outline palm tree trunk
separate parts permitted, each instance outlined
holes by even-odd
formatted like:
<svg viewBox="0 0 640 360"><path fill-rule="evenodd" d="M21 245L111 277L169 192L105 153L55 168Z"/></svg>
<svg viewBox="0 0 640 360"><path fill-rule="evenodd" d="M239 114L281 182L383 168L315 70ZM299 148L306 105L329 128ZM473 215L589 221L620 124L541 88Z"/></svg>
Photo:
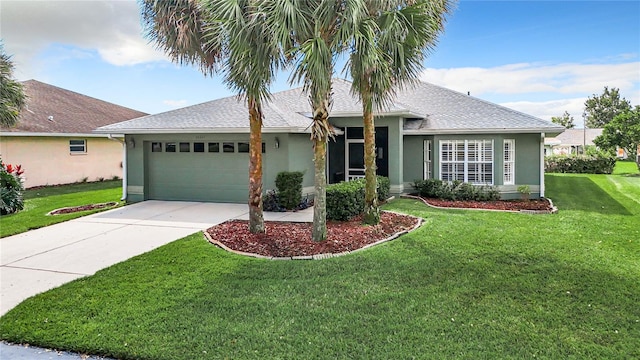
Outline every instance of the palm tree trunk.
<svg viewBox="0 0 640 360"><path fill-rule="evenodd" d="M250 117L250 147L249 178L249 231L252 233L265 233L263 213L262 190L262 138L261 134L262 118L262 111L260 102L250 96L248 100L248 105Z"/></svg>
<svg viewBox="0 0 640 360"><path fill-rule="evenodd" d="M328 136L332 131L328 121L330 97L330 92L322 97L322 100L318 103L314 103L312 107L314 112L313 125L311 131L311 138L313 142L314 150L314 186L315 190L314 205L313 227L312 232L312 239L317 242L325 241L327 237L327 232L326 217L327 213L326 206L326 157Z"/></svg>
<svg viewBox="0 0 640 360"><path fill-rule="evenodd" d="M326 214L327 216L326 205L326 156L327 136L326 135L314 140L314 167L315 171L314 180L315 193L312 238L314 241L319 242L325 241L327 237Z"/></svg>
<svg viewBox="0 0 640 360"><path fill-rule="evenodd" d="M380 214L378 205L377 186L376 168L375 127L372 102L371 90L367 88L362 91L363 105L364 141L365 180L365 194L364 223L372 225L378 224L380 220Z"/></svg>

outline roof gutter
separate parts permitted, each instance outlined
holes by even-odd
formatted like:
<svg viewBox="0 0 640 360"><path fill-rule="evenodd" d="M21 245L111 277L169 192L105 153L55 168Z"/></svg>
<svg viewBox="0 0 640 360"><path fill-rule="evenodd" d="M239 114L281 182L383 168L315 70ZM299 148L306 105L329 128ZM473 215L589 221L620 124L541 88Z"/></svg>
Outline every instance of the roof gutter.
<svg viewBox="0 0 640 360"><path fill-rule="evenodd" d="M109 134L105 133L99 134L101 133L58 133L36 132L15 132L7 131L9 132L1 131L0 135L4 137L8 137L12 136L17 137L67 137L90 138L101 138L108 137ZM124 135L113 135L122 137Z"/></svg>
<svg viewBox="0 0 640 360"><path fill-rule="evenodd" d="M228 134L235 133L233 134L244 133L249 134L249 127L244 128L164 128L160 129L146 128L118 129L100 129L94 130L94 133L111 134L116 133L123 134ZM262 127L262 133L310 133L310 126L308 127Z"/></svg>
<svg viewBox="0 0 640 360"><path fill-rule="evenodd" d="M122 186L122 194L121 201L126 201L127 199L127 148L125 140L122 139L121 136L117 138L112 134L107 134L107 139L119 142L123 147L123 154L122 167L123 171Z"/></svg>
<svg viewBox="0 0 640 360"><path fill-rule="evenodd" d="M514 134L517 133L522 133L537 134L544 133L548 136L555 136L562 133L563 129L558 128L557 130L553 127L549 128L480 128L482 129L474 128L439 129L404 130L403 135L428 135L451 134L481 134L504 133Z"/></svg>

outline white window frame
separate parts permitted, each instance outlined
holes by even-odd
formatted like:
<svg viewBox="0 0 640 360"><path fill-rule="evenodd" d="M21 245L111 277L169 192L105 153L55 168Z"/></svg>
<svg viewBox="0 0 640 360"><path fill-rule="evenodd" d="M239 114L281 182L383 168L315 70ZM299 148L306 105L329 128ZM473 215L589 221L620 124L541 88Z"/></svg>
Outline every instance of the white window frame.
<svg viewBox="0 0 640 360"><path fill-rule="evenodd" d="M423 147L423 158L424 162L423 167L423 179L431 179L432 177L431 164L432 166L432 141L430 140L424 140Z"/></svg>
<svg viewBox="0 0 640 360"><path fill-rule="evenodd" d="M70 154L86 154L87 152L87 144L86 139L70 139L69 142L69 148ZM73 144L72 142L82 142L80 143L82 144L78 143Z"/></svg>
<svg viewBox="0 0 640 360"><path fill-rule="evenodd" d="M439 142L440 150L440 170L439 179L445 181L452 181L457 180L477 185L493 185L495 168L494 163L494 145L493 140L442 140Z"/></svg>
<svg viewBox="0 0 640 360"><path fill-rule="evenodd" d="M503 144L503 159L504 163L503 168L503 185L514 185L515 183L515 139L504 139Z"/></svg>

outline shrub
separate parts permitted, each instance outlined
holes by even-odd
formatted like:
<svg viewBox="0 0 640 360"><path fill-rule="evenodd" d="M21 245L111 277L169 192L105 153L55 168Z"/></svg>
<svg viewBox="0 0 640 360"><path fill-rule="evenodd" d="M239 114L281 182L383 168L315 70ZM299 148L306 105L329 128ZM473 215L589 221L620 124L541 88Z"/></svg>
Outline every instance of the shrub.
<svg viewBox="0 0 640 360"><path fill-rule="evenodd" d="M304 173L297 171L295 172L282 172L278 173L275 182L278 192L278 196L279 204L285 208L291 210L296 208L302 202L302 185Z"/></svg>
<svg viewBox="0 0 640 360"><path fill-rule="evenodd" d="M617 159L612 155L601 153L596 153L592 155L562 156L550 156L545 159L545 171L552 173L577 173L600 174L612 174Z"/></svg>
<svg viewBox="0 0 640 360"><path fill-rule="evenodd" d="M332 220L346 221L359 214L364 210L364 182L359 180L356 181L350 181L333 184L327 186L326 197L327 219Z"/></svg>
<svg viewBox="0 0 640 360"><path fill-rule="evenodd" d="M365 189L365 179L359 179L351 181L328 185L326 197L327 205L327 219L331 220L346 221L363 212L364 207ZM390 187L390 181L387 177L377 176L377 185L378 201L384 201L389 197Z"/></svg>
<svg viewBox="0 0 640 360"><path fill-rule="evenodd" d="M10 164L5 165L0 159L0 215L4 215L11 214L23 209L24 205L22 196L22 192L24 189L22 182L21 176L23 172L20 165L14 167Z"/></svg>
<svg viewBox="0 0 640 360"><path fill-rule="evenodd" d="M438 198L437 192L440 187L442 187L442 181L437 179L427 179L423 180L415 180L411 186L417 191L420 196L430 198Z"/></svg>
<svg viewBox="0 0 640 360"><path fill-rule="evenodd" d="M389 178L382 176L377 176L377 190L378 200L382 202L382 201L386 201L389 197L390 191L390 182Z"/></svg>
<svg viewBox="0 0 640 360"><path fill-rule="evenodd" d="M494 186L480 186L462 182L458 180L451 182L447 182L436 179L427 179L425 180L415 180L412 186L418 192L421 197L442 199L447 200L462 200L485 201L498 200L500 197L499 191Z"/></svg>
<svg viewBox="0 0 640 360"><path fill-rule="evenodd" d="M283 212L287 210L280 204L278 195L275 190L268 190L263 197L263 211L279 212Z"/></svg>
<svg viewBox="0 0 640 360"><path fill-rule="evenodd" d="M521 199L524 200L529 200L531 192L530 187L529 185L521 185L517 187L517 191L521 194Z"/></svg>

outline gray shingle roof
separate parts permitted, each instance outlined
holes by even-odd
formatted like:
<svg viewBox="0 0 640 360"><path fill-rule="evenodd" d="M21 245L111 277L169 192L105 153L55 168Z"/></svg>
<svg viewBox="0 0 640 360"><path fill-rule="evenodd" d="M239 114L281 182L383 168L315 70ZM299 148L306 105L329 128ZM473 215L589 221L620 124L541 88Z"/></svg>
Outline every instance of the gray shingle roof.
<svg viewBox="0 0 640 360"><path fill-rule="evenodd" d="M420 82L414 87L408 88L398 93L397 102L423 114L423 119L405 122L405 133L453 133L476 132L546 132L554 134L562 132L563 128L552 123L527 114L439 86L424 82Z"/></svg>
<svg viewBox="0 0 640 360"><path fill-rule="evenodd" d="M593 140L598 136L602 134L603 129L567 129L561 134L555 137L549 138L545 138L545 142L549 145L572 146L582 146L586 139L586 145L594 145Z"/></svg>
<svg viewBox="0 0 640 360"><path fill-rule="evenodd" d="M5 127L0 128L2 132L13 133L69 134L90 134L96 127L103 126L146 115L145 113L111 103L51 85L34 80L22 81L27 97L26 107L21 111L18 124L14 127L9 128Z"/></svg>
<svg viewBox="0 0 640 360"><path fill-rule="evenodd" d="M560 133L562 129L549 122L491 103L431 84L420 82L416 87L400 91L396 101L387 108L380 112L380 115L400 114L406 118L421 118L417 120L407 120L405 126L405 134L427 134L449 132L486 132L490 130L496 132L541 132ZM98 128L96 132L106 133L203 132L249 132L248 113L246 103L234 96L215 100L196 105L131 120ZM301 87L272 94L272 99L263 105L264 117L263 132L308 132L311 122L310 116L311 108L307 97ZM351 82L340 79L333 79L333 105L330 113L330 117L362 116L362 106L358 99L350 93Z"/></svg>

